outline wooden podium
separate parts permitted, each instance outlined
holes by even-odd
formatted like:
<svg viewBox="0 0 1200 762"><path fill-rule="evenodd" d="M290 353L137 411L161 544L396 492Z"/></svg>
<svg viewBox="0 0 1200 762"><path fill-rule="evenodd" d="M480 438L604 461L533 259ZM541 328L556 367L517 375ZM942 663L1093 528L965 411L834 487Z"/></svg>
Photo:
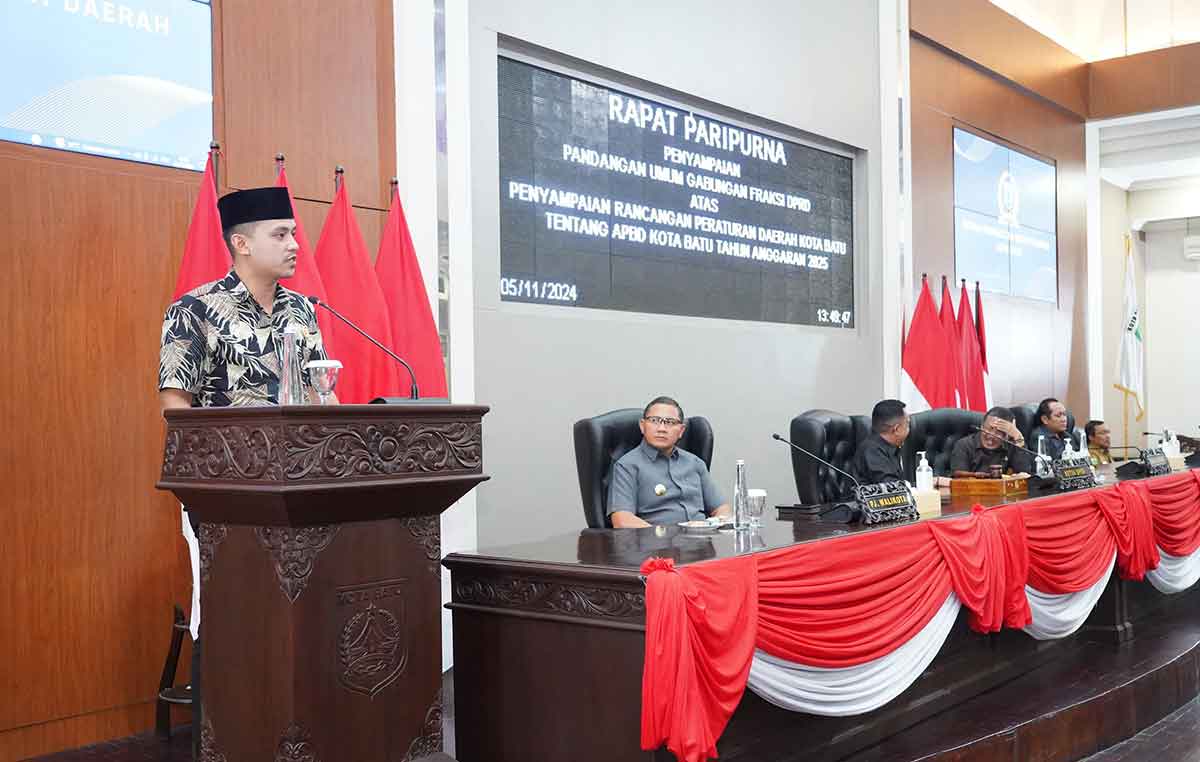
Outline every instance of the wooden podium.
<svg viewBox="0 0 1200 762"><path fill-rule="evenodd" d="M403 762L441 749L441 656L440 513L483 480L481 422L486 406L408 404L187 409L168 411L165 452L159 488L172 491L199 522L203 646L201 758L205 762L340 762Z"/></svg>

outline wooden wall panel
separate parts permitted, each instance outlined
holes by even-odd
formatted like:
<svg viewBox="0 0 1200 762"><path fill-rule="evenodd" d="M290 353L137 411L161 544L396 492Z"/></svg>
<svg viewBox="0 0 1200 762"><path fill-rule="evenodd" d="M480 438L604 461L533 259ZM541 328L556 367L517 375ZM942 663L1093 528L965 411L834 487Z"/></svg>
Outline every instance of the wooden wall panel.
<svg viewBox="0 0 1200 762"><path fill-rule="evenodd" d="M154 722L155 703L148 701L140 703L15 729L0 734L0 761L11 762L41 755L49 751L93 744L142 732ZM171 717L174 724L187 723L186 711L176 710Z"/></svg>
<svg viewBox="0 0 1200 762"><path fill-rule="evenodd" d="M912 32L990 70L1080 116L1088 114L1088 65L1082 59L986 0L909 0L909 21Z"/></svg>
<svg viewBox="0 0 1200 762"><path fill-rule="evenodd" d="M0 237L7 276L0 285L0 316L5 327L5 369L0 375L0 422L11 435L0 440L0 481L5 491L5 531L0 533L0 697L0 762L42 754L151 729L153 700L169 637L172 604L190 604L190 575L176 502L153 488L161 464L162 428L155 387L161 317L172 293L199 179L199 174L0 143ZM230 3L214 0L214 131L223 148L221 189L273 184L273 154L284 150L300 216L315 245L328 210L335 164L346 165L364 241L374 257L386 213L388 180L395 172L395 116L391 2L381 0ZM189 655L185 647L179 677L186 680Z"/></svg>
<svg viewBox="0 0 1200 762"><path fill-rule="evenodd" d="M1031 95L915 36L911 45L913 246L917 285L922 272L928 273L937 298L942 274L954 277L953 157L952 128L956 125L972 128L1013 146L1056 162L1058 172L1059 305L986 294L984 298L988 321L989 363L997 403L1032 402L1051 395L1060 397L1076 412L1088 409L1084 327L1086 272L1086 200L1083 122L1079 117ZM952 288L957 301L957 280Z"/></svg>
<svg viewBox="0 0 1200 762"><path fill-rule="evenodd" d="M288 156L288 178L296 197L329 201L334 196L328 173L339 163L356 177L389 177L395 173L393 17L391 0L344 0L335 4L318 0L257 0L253 2L224 3L221 10L221 42L223 50L223 131L226 149L226 184L239 189L264 184L264 170L278 151ZM387 208L387 189L362 184L355 197L361 206Z"/></svg>
<svg viewBox="0 0 1200 762"><path fill-rule="evenodd" d="M162 311L169 300L196 188L195 174L0 144L0 207L6 210L3 226L8 275L0 284L0 318L5 326L5 371L0 374L0 410L6 431L18 433L0 440L0 481L6 493L5 529L0 539L0 607L6 621L0 635L0 749L16 736L31 738L29 727L152 700L169 638L172 603L189 604L190 586L178 509L172 498L153 489L161 459L162 430L154 385ZM43 738L71 743L70 728L60 727Z"/></svg>
<svg viewBox="0 0 1200 762"><path fill-rule="evenodd" d="M1200 42L1118 58L1094 62L1089 67L1090 79L1089 116L1094 119L1175 108L1200 104L1200 78L1196 74L1200 69Z"/></svg>

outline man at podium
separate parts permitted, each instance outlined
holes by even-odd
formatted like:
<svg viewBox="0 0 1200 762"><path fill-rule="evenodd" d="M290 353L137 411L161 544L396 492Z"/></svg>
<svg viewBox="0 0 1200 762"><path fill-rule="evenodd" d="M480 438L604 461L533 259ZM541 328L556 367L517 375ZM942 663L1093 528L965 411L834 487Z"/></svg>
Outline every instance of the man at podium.
<svg viewBox="0 0 1200 762"><path fill-rule="evenodd" d="M306 362L326 358L313 306L300 294L285 288L277 281L294 275L299 247L294 236L296 224L286 188L270 187L233 192L218 201L224 239L232 257L232 268L224 278L195 288L167 307L162 327L158 386L161 409L195 407L245 406L278 404L281 373L279 344L286 326L296 326L303 386L313 397ZM181 526L191 558L193 588L190 629L193 640L192 663L193 727L199 727L201 714L200 655L199 543L185 509ZM193 757L197 757L200 734L193 732Z"/></svg>
<svg viewBox="0 0 1200 762"><path fill-rule="evenodd" d="M277 404L281 377L279 344L285 328L292 325L298 328L300 362L303 385L312 395L306 363L326 357L313 306L303 295L280 286L279 280L294 275L299 247L294 236L296 226L286 188L270 187L233 192L221 198L218 204L224 236L232 257L232 269L225 278L194 289L169 306L163 321L160 357L159 391L162 408Z"/></svg>

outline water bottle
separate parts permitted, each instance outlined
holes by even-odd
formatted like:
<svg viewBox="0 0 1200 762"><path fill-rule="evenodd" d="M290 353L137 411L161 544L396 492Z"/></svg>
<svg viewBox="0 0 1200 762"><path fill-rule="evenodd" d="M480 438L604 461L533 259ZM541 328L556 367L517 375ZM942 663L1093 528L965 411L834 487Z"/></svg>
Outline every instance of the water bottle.
<svg viewBox="0 0 1200 762"><path fill-rule="evenodd" d="M926 452L922 451L918 452L919 458L919 463L916 470L916 489L919 491L929 491L934 489L934 476L933 471L926 458Z"/></svg>
<svg viewBox="0 0 1200 762"><path fill-rule="evenodd" d="M1037 448L1036 469L1037 476L1041 478L1047 478L1051 475L1050 460L1046 452L1045 439L1044 435L1039 435Z"/></svg>
<svg viewBox="0 0 1200 762"><path fill-rule="evenodd" d="M280 374L279 405L304 405L304 392L301 377L298 341L298 330L296 326L289 324L284 330L282 340L282 352Z"/></svg>
<svg viewBox="0 0 1200 762"><path fill-rule="evenodd" d="M748 506L747 483L746 465L744 460L738 459L735 465L734 506L734 529L750 529L750 524Z"/></svg>

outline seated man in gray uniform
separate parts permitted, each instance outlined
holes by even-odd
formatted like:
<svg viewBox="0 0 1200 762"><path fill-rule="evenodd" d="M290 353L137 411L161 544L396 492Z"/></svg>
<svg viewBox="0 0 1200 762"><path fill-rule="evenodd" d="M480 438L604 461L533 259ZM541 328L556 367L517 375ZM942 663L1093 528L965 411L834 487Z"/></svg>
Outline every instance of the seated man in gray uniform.
<svg viewBox="0 0 1200 762"><path fill-rule="evenodd" d="M702 519L709 515L731 516L731 507L722 497L704 463L699 457L675 446L685 431L686 423L681 406L671 397L657 397L645 407L639 426L643 436L643 441L614 464L610 482L607 511L614 528L632 528L674 524L684 521Z"/></svg>

